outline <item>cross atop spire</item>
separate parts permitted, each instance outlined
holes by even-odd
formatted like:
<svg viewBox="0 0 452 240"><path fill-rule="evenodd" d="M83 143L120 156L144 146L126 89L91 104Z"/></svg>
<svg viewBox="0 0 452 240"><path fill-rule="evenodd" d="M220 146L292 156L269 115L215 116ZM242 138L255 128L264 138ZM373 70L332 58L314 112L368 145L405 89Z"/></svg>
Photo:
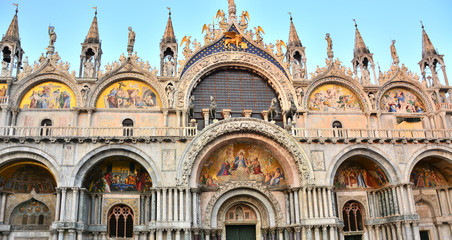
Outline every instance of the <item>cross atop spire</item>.
<svg viewBox="0 0 452 240"><path fill-rule="evenodd" d="M370 52L365 44L361 35L358 29L357 24L355 19L352 20L355 22L355 40L354 55L355 57L362 54L369 53L371 53Z"/></svg>
<svg viewBox="0 0 452 240"><path fill-rule="evenodd" d="M95 11L95 15L94 17L88 33L85 39L85 43L98 43L100 42L99 35L97 17L97 7L94 7Z"/></svg>
<svg viewBox="0 0 452 240"><path fill-rule="evenodd" d="M10 25L3 38L2 41L9 41L13 42L20 41L19 36L18 17L18 4L14 4L16 7L15 14Z"/></svg>
<svg viewBox="0 0 452 240"><path fill-rule="evenodd" d="M425 30L422 22L421 20L422 34L422 56L423 58L431 55L437 55L437 53L434 47Z"/></svg>
<svg viewBox="0 0 452 240"><path fill-rule="evenodd" d="M293 20L291 13L292 12L289 12L290 18L290 26L289 39L288 46L297 46L301 47L302 45L296 30L292 20Z"/></svg>
<svg viewBox="0 0 452 240"><path fill-rule="evenodd" d="M174 33L173 24L172 26L171 12L171 8L167 7L167 8L169 11L169 15L165 31L163 37L162 42L169 43L176 43L176 38Z"/></svg>

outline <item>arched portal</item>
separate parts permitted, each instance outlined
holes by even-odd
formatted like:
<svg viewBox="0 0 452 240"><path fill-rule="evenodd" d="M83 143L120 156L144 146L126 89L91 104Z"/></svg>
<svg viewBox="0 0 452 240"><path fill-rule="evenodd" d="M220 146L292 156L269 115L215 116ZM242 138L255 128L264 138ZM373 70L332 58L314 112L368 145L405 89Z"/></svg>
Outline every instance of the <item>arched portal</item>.
<svg viewBox="0 0 452 240"><path fill-rule="evenodd" d="M413 196L415 203L415 209L419 216L419 228L421 236L421 239L425 239L444 238L449 239L452 235L447 231L443 231L443 228L447 228L442 222L438 222L436 219L450 216L452 214L452 210L450 202L452 195L449 189L452 185L452 164L449 159L439 156L431 155L425 157L416 163L412 169L410 175L410 181L413 185Z"/></svg>

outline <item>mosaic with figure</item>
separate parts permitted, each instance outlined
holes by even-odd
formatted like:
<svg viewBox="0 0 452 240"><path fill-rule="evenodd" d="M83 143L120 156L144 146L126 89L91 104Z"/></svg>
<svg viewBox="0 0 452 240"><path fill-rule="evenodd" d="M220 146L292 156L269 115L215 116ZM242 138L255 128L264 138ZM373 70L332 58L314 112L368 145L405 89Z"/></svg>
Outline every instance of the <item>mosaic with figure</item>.
<svg viewBox="0 0 452 240"><path fill-rule="evenodd" d="M388 112L407 113L421 113L425 112L425 107L424 105L415 94L410 91L406 89L400 88L395 88L390 90L383 94L381 101L381 109L382 109Z"/></svg>
<svg viewBox="0 0 452 240"><path fill-rule="evenodd" d="M5 97L7 92L7 84L0 84L0 97Z"/></svg>
<svg viewBox="0 0 452 240"><path fill-rule="evenodd" d="M31 109L70 109L76 105L76 99L73 91L66 85L62 83L58 82L46 82L35 86L26 93L23 97L20 104L20 108Z"/></svg>
<svg viewBox="0 0 452 240"><path fill-rule="evenodd" d="M447 181L443 174L440 173L439 170L432 166L425 164L419 164L414 167L414 168L411 173L410 178L410 182L414 184L414 187L436 187L446 185Z"/></svg>
<svg viewBox="0 0 452 240"><path fill-rule="evenodd" d="M148 109L160 106L160 99L156 96L158 96L154 89L147 84L140 81L130 80L121 80L123 81L116 82L107 87L100 95L97 101L96 106L98 108L105 108L128 109Z"/></svg>
<svg viewBox="0 0 452 240"><path fill-rule="evenodd" d="M309 109L313 111L335 112L336 111L362 111L362 107L360 102L357 96L348 89L339 85L335 84L324 84L315 89L311 94L309 100Z"/></svg>
<svg viewBox="0 0 452 240"><path fill-rule="evenodd" d="M360 161L362 163L354 162L342 164L340 168L337 171L334 180L334 185L337 189L356 188L375 188L384 186L388 184L389 182L383 170L378 166L372 162Z"/></svg>
<svg viewBox="0 0 452 240"><path fill-rule="evenodd" d="M85 188L92 192L100 192L104 193L134 191L147 192L152 188L152 181L145 168L140 165L140 164L130 160L114 159L106 160L95 166L90 170L85 179L84 184Z"/></svg>
<svg viewBox="0 0 452 240"><path fill-rule="evenodd" d="M280 164L270 151L254 144L244 143L232 143L223 147L211 154L202 168L199 180L202 185L210 187L221 185L230 181L245 180L253 180L271 186L279 186L287 184L286 174Z"/></svg>
<svg viewBox="0 0 452 240"><path fill-rule="evenodd" d="M5 191L9 191L17 193L30 193L34 189L36 193L54 193L57 186L53 176L45 166L41 164L32 162L24 162L22 163L14 164L7 167L3 169L0 173L0 190Z"/></svg>

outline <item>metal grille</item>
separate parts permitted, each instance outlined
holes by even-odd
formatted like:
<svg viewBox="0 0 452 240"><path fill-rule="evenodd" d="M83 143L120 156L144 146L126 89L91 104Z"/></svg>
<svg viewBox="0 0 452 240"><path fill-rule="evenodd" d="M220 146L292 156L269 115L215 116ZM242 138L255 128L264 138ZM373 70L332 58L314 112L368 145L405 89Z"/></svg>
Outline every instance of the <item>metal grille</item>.
<svg viewBox="0 0 452 240"><path fill-rule="evenodd" d="M198 121L198 125L201 130L204 126L204 119L202 115L202 109L209 109L210 105L210 96L214 97L217 105L216 110L216 119L222 119L221 111L224 109L231 109L231 117L241 117L243 110L252 110L252 117L263 119L261 115L261 111L268 110L272 99L277 97L276 93L264 78L256 74L246 70L236 69L221 69L203 78L199 84L192 93L195 97L195 117ZM277 105L277 110L279 115L275 120L280 126L282 124L280 105L278 100Z"/></svg>

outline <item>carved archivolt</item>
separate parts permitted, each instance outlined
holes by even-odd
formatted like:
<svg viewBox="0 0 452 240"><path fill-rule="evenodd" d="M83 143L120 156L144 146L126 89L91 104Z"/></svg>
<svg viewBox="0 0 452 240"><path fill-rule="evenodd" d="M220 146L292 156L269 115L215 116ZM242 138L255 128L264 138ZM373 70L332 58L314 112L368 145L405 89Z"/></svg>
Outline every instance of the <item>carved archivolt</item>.
<svg viewBox="0 0 452 240"><path fill-rule="evenodd" d="M268 228L269 226L269 218L267 212L267 210L263 204L255 198L247 196L240 196L232 198L229 199L225 202L223 204L220 208L217 215L217 223L218 223L217 227L220 228L224 228L225 223L226 219L226 212L233 206L239 204L250 205L257 210L260 216L260 221L262 228Z"/></svg>
<svg viewBox="0 0 452 240"><path fill-rule="evenodd" d="M183 185L188 185L190 175L193 171L193 167L198 155L205 145L222 135L237 132L253 132L271 139L275 141L285 148L290 153L296 164L300 173L300 182L305 182L305 183L313 178L312 168L306 155L299 145L287 131L269 122L253 118L230 118L211 125L207 127L194 138L189 144L182 156L182 161L178 169L178 184Z"/></svg>
<svg viewBox="0 0 452 240"><path fill-rule="evenodd" d="M47 74L39 76L38 76L31 79L23 83L15 92L12 96L12 106L15 107L19 107L19 105L24 95L31 89L36 85L42 83L50 81L55 81L63 83L69 87L73 92L76 98L76 107L80 107L82 102L82 98L78 89L76 85L70 80L64 77L58 75L52 74Z"/></svg>
<svg viewBox="0 0 452 240"><path fill-rule="evenodd" d="M389 90L393 88L404 88L408 89L413 92L418 96L419 96L426 107L428 112L434 112L434 106L430 100L430 98L426 95L426 91L421 89L413 84L405 81L392 81L394 82L390 82L382 87L379 91L376 97L377 101L376 108L378 110L382 110L381 107L381 102L384 94Z"/></svg>
<svg viewBox="0 0 452 240"><path fill-rule="evenodd" d="M238 189L247 189L250 191L256 191L266 197L270 202L273 208L274 209L267 209L261 201L253 197L247 196L239 196L238 198L234 197L223 203L218 212L217 217L220 218L224 218L225 213L231 204L228 204L229 200L236 202L245 202L251 204L258 209L261 215L262 221L263 226L268 226L270 223L269 218L267 213L271 211L275 214L276 218L275 221L277 226L283 226L283 220L282 209L277 200L270 191L268 191L267 187L261 184L254 181L234 181L223 186L212 196L207 206L205 213L204 224L207 228L211 228L211 220L213 212L214 207L220 197L230 191Z"/></svg>
<svg viewBox="0 0 452 240"><path fill-rule="evenodd" d="M123 80L138 80L150 85L158 94L162 104L162 108L164 109L168 108L168 102L166 94L163 88L154 80L154 81L148 77L138 73L119 73L114 75L103 81L98 85L95 88L93 92L89 101L89 107L95 108L97 100L99 96L104 90L106 88L112 84L118 81Z"/></svg>
<svg viewBox="0 0 452 240"><path fill-rule="evenodd" d="M370 101L369 101L367 96L363 90L359 86L348 80L336 77L326 77L328 78L319 79L311 84L307 89L303 101L303 109L308 109L309 99L311 97L311 93L316 90L316 89L322 85L330 83L331 84L336 84L341 85L347 88L353 92L359 99L362 105L364 112L366 112L370 111Z"/></svg>
<svg viewBox="0 0 452 240"><path fill-rule="evenodd" d="M296 97L295 90L289 80L280 69L279 69L271 62L263 58L253 54L242 52L230 51L232 52L223 52L210 55L198 61L189 68L183 75L177 88L177 106L183 108L187 108L189 101L190 94L204 75L216 68L223 66L243 66L259 72L265 76L268 79L269 83L275 90L279 96L283 110L289 109L290 105L290 96Z"/></svg>

